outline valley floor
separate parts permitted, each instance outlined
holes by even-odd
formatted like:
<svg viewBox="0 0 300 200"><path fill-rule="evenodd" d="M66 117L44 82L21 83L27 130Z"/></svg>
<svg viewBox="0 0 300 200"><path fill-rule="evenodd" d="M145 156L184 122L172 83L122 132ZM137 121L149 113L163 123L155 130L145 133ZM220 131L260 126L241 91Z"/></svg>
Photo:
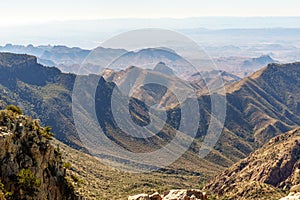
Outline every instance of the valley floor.
<svg viewBox="0 0 300 200"><path fill-rule="evenodd" d="M72 180L77 193L78 193L88 199L117 200L127 199L129 195L143 193L152 193L157 192L162 193L171 189L193 188L202 189L208 177L205 178L205 175L196 175L177 173L170 174L161 172L141 173L133 173L118 171L102 164L100 160L94 157L73 149L55 140L55 145L59 146L60 150L62 153L65 163L67 163L67 173Z"/></svg>

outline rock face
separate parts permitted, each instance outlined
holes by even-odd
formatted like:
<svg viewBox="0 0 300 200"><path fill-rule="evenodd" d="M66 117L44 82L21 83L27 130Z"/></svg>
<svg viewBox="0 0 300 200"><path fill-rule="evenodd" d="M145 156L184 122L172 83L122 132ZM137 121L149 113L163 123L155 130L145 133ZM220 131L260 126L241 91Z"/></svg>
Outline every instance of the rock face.
<svg viewBox="0 0 300 200"><path fill-rule="evenodd" d="M51 200L62 199L77 199L72 189L69 185L65 178L65 174L60 152L58 148L54 148L51 144L52 135L49 128L44 128L39 125L39 121L19 114L11 110L0 110L0 183L2 192L0 194L0 199L47 199Z"/></svg>
<svg viewBox="0 0 300 200"><path fill-rule="evenodd" d="M259 193L261 197L269 197L269 199L278 199L284 195L283 190L288 189L294 185L300 184L300 127L291 131L273 138L264 146L253 153L247 158L242 160L225 171L213 179L205 188L220 196L227 196L231 199L241 199L242 197L250 199ZM296 190L294 187L293 192L294 196Z"/></svg>
<svg viewBox="0 0 300 200"><path fill-rule="evenodd" d="M204 194L201 190L191 189L183 189L181 190L171 190L167 192L166 191L164 195L161 195L157 193L155 193L151 195L145 194L141 194L133 196L129 196L128 200L206 200L208 199L205 193Z"/></svg>

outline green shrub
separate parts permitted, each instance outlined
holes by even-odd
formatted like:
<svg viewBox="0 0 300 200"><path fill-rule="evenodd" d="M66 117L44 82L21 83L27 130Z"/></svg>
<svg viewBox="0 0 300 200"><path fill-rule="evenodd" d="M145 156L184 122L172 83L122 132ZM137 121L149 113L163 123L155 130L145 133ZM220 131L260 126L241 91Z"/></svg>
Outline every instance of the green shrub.
<svg viewBox="0 0 300 200"><path fill-rule="evenodd" d="M51 127L47 126L45 127L44 128L42 132L42 135L46 138L50 140L53 139L54 135L51 131L53 129Z"/></svg>
<svg viewBox="0 0 300 200"><path fill-rule="evenodd" d="M15 113L22 115L23 113L22 109L20 107L13 105L9 105L4 109L9 110L10 110Z"/></svg>
<svg viewBox="0 0 300 200"><path fill-rule="evenodd" d="M6 191L4 185L1 181L0 179L0 199L12 199L13 195L13 192Z"/></svg>
<svg viewBox="0 0 300 200"><path fill-rule="evenodd" d="M63 165L64 168L69 169L71 166L72 165L68 162L65 162Z"/></svg>
<svg viewBox="0 0 300 200"><path fill-rule="evenodd" d="M72 178L74 182L79 184L83 183L83 180L79 177L73 174L72 173L71 178Z"/></svg>
<svg viewBox="0 0 300 200"><path fill-rule="evenodd" d="M1 181L0 179L0 191L4 191L4 185Z"/></svg>
<svg viewBox="0 0 300 200"><path fill-rule="evenodd" d="M5 194L5 198L10 199L13 197L13 192L6 192Z"/></svg>
<svg viewBox="0 0 300 200"><path fill-rule="evenodd" d="M55 148L54 147L54 152L56 157L61 160L62 160L62 152L61 152L59 147Z"/></svg>
<svg viewBox="0 0 300 200"><path fill-rule="evenodd" d="M20 188L21 189L29 196L33 197L35 194L35 193L39 191L38 187L39 188L41 184L40 180L28 169L21 169L19 173L17 175L18 184Z"/></svg>

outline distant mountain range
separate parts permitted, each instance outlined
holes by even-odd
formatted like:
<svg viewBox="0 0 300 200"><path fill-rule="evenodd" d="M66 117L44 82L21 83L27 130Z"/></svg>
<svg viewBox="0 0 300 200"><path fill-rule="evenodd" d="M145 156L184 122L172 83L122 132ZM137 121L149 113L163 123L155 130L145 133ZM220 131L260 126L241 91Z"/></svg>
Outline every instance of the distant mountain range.
<svg viewBox="0 0 300 200"><path fill-rule="evenodd" d="M80 65L83 61L88 55L92 51L78 48L74 47L75 48L71 48L64 46L39 46L27 45L29 46L15 45L8 44L0 48L0 52L7 52L21 54L25 54L32 55L37 57L38 62L46 66L55 66L59 67L63 71L76 73L79 69Z"/></svg>
<svg viewBox="0 0 300 200"><path fill-rule="evenodd" d="M87 74L91 73L96 74L103 72L103 68L108 67L115 70L125 69L130 66L136 66L142 68L147 68L152 69L158 62L162 61L177 72L176 73L180 74L196 72L197 70L206 71L212 70L212 67L208 67L205 65L210 65L210 61L204 60L195 60L199 65L196 70L183 58L176 54L173 50L161 47L162 48L154 48L142 49L138 51L128 51L124 49L115 49L99 47L92 50L82 49L77 47L57 46L36 46L30 45L26 46L8 44L0 48L0 52L7 52L21 54L26 54L36 56L39 63L45 66L54 66L60 69L62 72L80 74ZM215 56L213 61L217 64L214 68L229 72L240 77L244 77L249 75L255 71L271 63L280 62L275 60L269 55L262 55L258 57L249 57L241 56L233 57L227 56L223 57L222 53L234 51L234 55L243 50L236 46L225 46L222 48L212 47L207 51ZM97 63L93 60L97 57ZM217 54L221 57L215 57Z"/></svg>

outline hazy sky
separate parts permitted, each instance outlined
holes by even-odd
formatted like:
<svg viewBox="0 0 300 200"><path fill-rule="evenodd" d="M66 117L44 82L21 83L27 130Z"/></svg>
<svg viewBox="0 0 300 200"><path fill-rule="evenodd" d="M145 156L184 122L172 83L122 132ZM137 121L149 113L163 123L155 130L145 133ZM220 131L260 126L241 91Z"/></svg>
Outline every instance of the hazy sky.
<svg viewBox="0 0 300 200"><path fill-rule="evenodd" d="M79 0L49 0L45 1L41 0L0 0L0 6L1 10L0 15L0 25L13 25L39 23L54 21L76 20L87 19L118 18L161 18L165 17L180 18L206 16L299 16L300 0L222 0Z"/></svg>

